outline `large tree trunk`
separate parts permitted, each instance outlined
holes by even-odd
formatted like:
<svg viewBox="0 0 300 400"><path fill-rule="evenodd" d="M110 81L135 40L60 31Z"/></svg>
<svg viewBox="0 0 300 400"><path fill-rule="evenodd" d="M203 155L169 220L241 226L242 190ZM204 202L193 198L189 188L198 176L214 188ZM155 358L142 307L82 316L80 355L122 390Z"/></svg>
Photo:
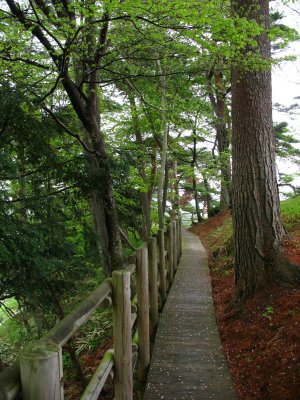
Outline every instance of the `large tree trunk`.
<svg viewBox="0 0 300 400"><path fill-rule="evenodd" d="M272 128L271 68L267 68L263 71L255 72L240 71L237 67L233 70L232 87L232 120L233 196L233 217L235 252L235 275L238 297L242 299L251 295L275 278L276 272L274 265L279 254L280 244L284 236L284 231L280 216L279 205L279 198L276 179L275 156L275 146ZM232 1L232 8L239 16L254 19L268 27L269 23L269 0L258 0L260 10L253 6L258 2L251 0ZM270 45L267 33L262 33L257 39L262 58L267 61L270 57Z"/></svg>
<svg viewBox="0 0 300 400"><path fill-rule="evenodd" d="M110 276L112 271L123 267L123 252L116 207L111 177L106 154L104 138L99 128L99 124L95 122L93 127L94 129L87 132L89 139L96 154L88 156L90 166L94 180L90 189L90 193L93 215L94 228L99 251L101 256L102 265L106 276ZM97 109L92 111L96 116Z"/></svg>

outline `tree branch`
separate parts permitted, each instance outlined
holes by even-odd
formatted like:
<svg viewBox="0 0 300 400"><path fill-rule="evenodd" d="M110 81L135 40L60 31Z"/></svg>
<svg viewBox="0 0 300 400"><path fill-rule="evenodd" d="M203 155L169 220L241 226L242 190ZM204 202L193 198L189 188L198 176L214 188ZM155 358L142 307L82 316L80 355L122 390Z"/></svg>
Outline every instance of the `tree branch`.
<svg viewBox="0 0 300 400"><path fill-rule="evenodd" d="M45 195L28 197L12 199L13 200L0 200L0 204L1 203L9 204L19 202L24 202L30 200L34 200L38 199L47 198L54 195L59 194L66 191L71 189L77 187L77 185L70 185L72 186L67 186L57 190L49 193Z"/></svg>
<svg viewBox="0 0 300 400"><path fill-rule="evenodd" d="M44 34L41 28L33 23L33 22L28 20L23 12L20 7L20 5L13 0L5 0L10 9L12 13L27 30L31 30L32 34L38 39L43 46L48 52L54 63L58 68L61 63L61 56L57 56L54 48L51 43L48 39Z"/></svg>
<svg viewBox="0 0 300 400"><path fill-rule="evenodd" d="M98 152L87 147L87 146L78 134L74 134L50 109L44 105L42 107L54 120L67 134L77 139L77 140L81 145L84 149L85 151L91 154L100 155Z"/></svg>
<svg viewBox="0 0 300 400"><path fill-rule="evenodd" d="M12 58L9 54L8 56L0 55L0 58L4 60L5 61L13 62L20 61L28 65L30 65L46 70L52 69L50 67L39 63L33 60L27 59L25 59L21 57L16 57Z"/></svg>
<svg viewBox="0 0 300 400"><path fill-rule="evenodd" d="M135 251L136 250L138 249L134 247L131 243L129 239L122 229L120 228L122 227L119 227L119 231L121 235L131 250Z"/></svg>
<svg viewBox="0 0 300 400"><path fill-rule="evenodd" d="M69 160L59 163L55 163L47 164L40 168L38 168L32 171L22 174L21 174L18 176L1 176L0 174L0 181L9 181L18 180L26 177L31 176L45 170L49 170L49 168L54 167L59 167L66 164L76 161L82 157L80 155Z"/></svg>

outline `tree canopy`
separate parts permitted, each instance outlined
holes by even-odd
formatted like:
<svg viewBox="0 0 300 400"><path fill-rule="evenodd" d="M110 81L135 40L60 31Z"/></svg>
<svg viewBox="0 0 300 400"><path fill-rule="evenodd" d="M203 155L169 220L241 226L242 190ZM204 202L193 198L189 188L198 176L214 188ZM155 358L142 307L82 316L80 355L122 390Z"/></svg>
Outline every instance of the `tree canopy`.
<svg viewBox="0 0 300 400"><path fill-rule="evenodd" d="M261 16L261 2L249 2L249 12L243 13L228 1L193 1L113 0L107 1L81 0L77 1L33 0L28 1L0 0L0 64L1 68L0 87L2 102L0 108L1 165L0 230L1 279L0 300L13 296L33 311L38 303L42 309L51 308L52 312L58 313L60 297L86 273L93 274L100 267L108 277L114 269L122 268L130 247L134 248L182 208L195 208L198 220L232 206L231 156L232 130L231 116L238 104L231 105L232 71L239 70L240 79L255 73L267 73L273 60L262 55L260 38L264 35L273 42L273 51L278 51L297 37L297 33L280 23L280 14L273 13L269 27L250 13ZM299 152L292 145L293 140L284 123L274 126L278 156L297 159Z"/></svg>

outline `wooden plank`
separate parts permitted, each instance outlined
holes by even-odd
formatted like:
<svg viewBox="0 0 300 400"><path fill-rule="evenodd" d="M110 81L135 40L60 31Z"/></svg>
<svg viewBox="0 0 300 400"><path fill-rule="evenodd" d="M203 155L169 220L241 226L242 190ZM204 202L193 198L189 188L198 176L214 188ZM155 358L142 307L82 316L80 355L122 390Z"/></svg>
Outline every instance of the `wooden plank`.
<svg viewBox="0 0 300 400"><path fill-rule="evenodd" d="M113 367L114 363L114 353L113 349L108 349L104 355L98 367L93 375L80 400L97 400Z"/></svg>
<svg viewBox="0 0 300 400"><path fill-rule="evenodd" d="M148 251L146 247L137 250L137 287L138 309L138 319L137 323L138 333L138 346L139 350L138 355L138 380L144 385L146 382L150 360L150 346L149 323L149 297L148 274Z"/></svg>
<svg viewBox="0 0 300 400"><path fill-rule="evenodd" d="M166 267L165 260L165 250L164 235L164 231L160 229L158 231L157 245L158 253L158 265L159 285L160 305L160 309L162 310L166 300L166 276L165 271Z"/></svg>
<svg viewBox="0 0 300 400"><path fill-rule="evenodd" d="M62 352L61 347L51 342L40 342L36 343L33 343L25 347L20 356L21 385L22 387L22 398L25 400L63 400L63 382L62 378L63 374L62 365Z"/></svg>
<svg viewBox="0 0 300 400"><path fill-rule="evenodd" d="M115 396L115 400L132 400L133 392L132 365L132 359L131 312L130 272L119 270L113 272L112 276L113 296L113 329L114 359L115 363L114 374Z"/></svg>
<svg viewBox="0 0 300 400"><path fill-rule="evenodd" d="M151 236L148 240L148 257L149 279L149 295L150 317L150 336L155 334L157 327L159 318L158 307L158 286L157 281L158 283L157 270L157 239Z"/></svg>
<svg viewBox="0 0 300 400"><path fill-rule="evenodd" d="M153 351L145 396L145 400L175 400L190 399L205 400L209 399L222 400L237 400L236 394L222 350L215 319L206 254L197 237L189 232L185 232L185 240L184 251L160 320Z"/></svg>

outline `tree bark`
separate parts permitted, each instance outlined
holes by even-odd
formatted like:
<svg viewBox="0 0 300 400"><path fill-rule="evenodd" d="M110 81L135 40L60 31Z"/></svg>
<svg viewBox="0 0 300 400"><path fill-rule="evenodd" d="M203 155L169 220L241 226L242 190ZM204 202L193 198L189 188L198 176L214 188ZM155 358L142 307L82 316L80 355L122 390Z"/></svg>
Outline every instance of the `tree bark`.
<svg viewBox="0 0 300 400"><path fill-rule="evenodd" d="M94 161L90 159L90 167L94 168L95 176L95 186L90 188L89 194L90 196L93 214L94 229L97 237L100 240L101 256L102 265L106 276L110 276L113 270L120 269L123 267L123 253L116 206L114 198L113 188L109 169L106 158L94 157ZM103 142L101 152L105 149Z"/></svg>
<svg viewBox="0 0 300 400"><path fill-rule="evenodd" d="M238 296L241 299L251 296L254 292L268 284L275 278L276 274L275 264L279 254L281 242L284 236L284 231L280 216L279 205L279 198L276 179L275 154L275 146L272 123L271 72L270 66L257 72L249 72L243 71L236 67L233 71L232 86L232 135L233 181L233 219L235 250L235 278ZM259 11L254 5L258 4L253 0L239 0L232 2L232 9L240 17L254 19L259 23L263 23L266 29L269 25L269 0L259 0ZM264 60L270 60L270 44L266 31L257 38L261 55Z"/></svg>

